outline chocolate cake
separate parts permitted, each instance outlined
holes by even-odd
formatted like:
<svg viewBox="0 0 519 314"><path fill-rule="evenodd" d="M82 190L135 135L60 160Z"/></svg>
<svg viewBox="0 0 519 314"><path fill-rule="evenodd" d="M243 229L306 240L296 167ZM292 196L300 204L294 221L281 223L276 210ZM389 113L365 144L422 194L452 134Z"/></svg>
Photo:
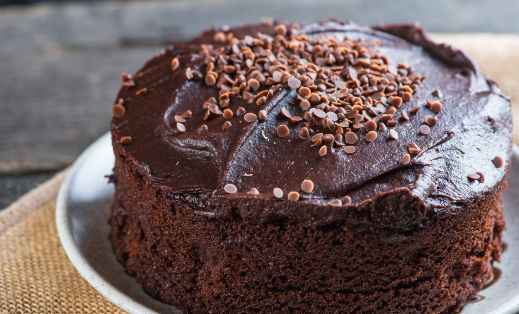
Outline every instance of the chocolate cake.
<svg viewBox="0 0 519 314"><path fill-rule="evenodd" d="M381 25L367 27L336 19L307 25L265 19L263 24L238 27L215 26L188 43L176 45L162 51L133 76L122 74L122 86L114 106L111 132L116 163L112 177L116 190L110 222L115 255L148 293L188 313L458 313L492 276L492 263L500 259L501 234L505 226L501 198L507 182L512 150L512 127L510 101L465 53L445 44L435 44L418 25Z"/></svg>

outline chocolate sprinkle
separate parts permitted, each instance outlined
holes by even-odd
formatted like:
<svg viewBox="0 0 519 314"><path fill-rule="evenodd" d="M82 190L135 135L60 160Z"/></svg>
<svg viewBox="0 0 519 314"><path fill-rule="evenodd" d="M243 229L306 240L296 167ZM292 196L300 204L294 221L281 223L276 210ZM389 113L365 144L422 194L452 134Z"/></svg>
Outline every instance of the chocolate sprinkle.
<svg viewBox="0 0 519 314"><path fill-rule="evenodd" d="M172 60L171 67L173 71L177 70L180 64L179 59L177 58L175 58Z"/></svg>
<svg viewBox="0 0 519 314"><path fill-rule="evenodd" d="M236 116L240 116L245 114L246 113L246 109L242 107L239 107L236 112Z"/></svg>
<svg viewBox="0 0 519 314"><path fill-rule="evenodd" d="M278 198L282 198L283 196L283 191L279 188L274 188L273 191L275 197Z"/></svg>
<svg viewBox="0 0 519 314"><path fill-rule="evenodd" d="M409 163L410 161L410 155L406 153L402 158L401 163L404 164L404 165Z"/></svg>
<svg viewBox="0 0 519 314"><path fill-rule="evenodd" d="M290 201L298 201L300 196L298 192L294 191L293 191L288 194L287 199Z"/></svg>
<svg viewBox="0 0 519 314"><path fill-rule="evenodd" d="M302 139L307 139L311 136L310 135L308 128L304 127L299 130L299 138Z"/></svg>
<svg viewBox="0 0 519 314"><path fill-rule="evenodd" d="M257 117L256 114L252 113L247 113L246 115L245 113L244 120L247 122L251 122L255 121Z"/></svg>
<svg viewBox="0 0 519 314"><path fill-rule="evenodd" d="M375 121L373 120L369 120L365 125L366 130L369 131L375 131L377 129L377 125Z"/></svg>
<svg viewBox="0 0 519 314"><path fill-rule="evenodd" d="M441 103L439 102L434 102L430 104L430 110L431 110L436 113L439 113L441 111L442 107Z"/></svg>
<svg viewBox="0 0 519 314"><path fill-rule="evenodd" d="M259 120L263 122L264 121L267 119L267 112L264 110L260 110L258 117L259 117Z"/></svg>
<svg viewBox="0 0 519 314"><path fill-rule="evenodd" d="M310 180L304 180L301 185L301 189L305 192L307 193L311 193L313 191L314 187L314 185L312 181Z"/></svg>
<svg viewBox="0 0 519 314"><path fill-rule="evenodd" d="M188 119L186 118L191 118L193 114L192 113L190 110L186 110L181 116L183 118Z"/></svg>
<svg viewBox="0 0 519 314"><path fill-rule="evenodd" d="M336 207L337 206L342 206L342 201L339 199L335 199L330 201L329 200L328 205Z"/></svg>
<svg viewBox="0 0 519 314"><path fill-rule="evenodd" d="M197 132L201 132L206 131L208 130L208 126L204 124L201 125L201 126L197 128Z"/></svg>
<svg viewBox="0 0 519 314"><path fill-rule="evenodd" d="M231 125L232 127L232 123L229 121L225 121L222 126L222 130L224 130L230 127Z"/></svg>
<svg viewBox="0 0 519 314"><path fill-rule="evenodd" d="M293 89L296 89L300 87L301 85L301 81L293 77L292 77L288 79L288 86Z"/></svg>
<svg viewBox="0 0 519 314"><path fill-rule="evenodd" d="M260 194L258 190L259 189L253 188L251 188L247 193L247 194L256 195Z"/></svg>
<svg viewBox="0 0 519 314"><path fill-rule="evenodd" d="M354 146L345 146L344 149L345 153L350 154L356 153L355 152L356 150Z"/></svg>
<svg viewBox="0 0 519 314"><path fill-rule="evenodd" d="M232 110L228 109L225 109L223 112L223 117L226 119L230 119L232 118L234 114L233 114Z"/></svg>
<svg viewBox="0 0 519 314"><path fill-rule="evenodd" d="M366 141L370 142L374 141L377 137L377 135L376 131L371 131L365 135L367 136L365 137Z"/></svg>
<svg viewBox="0 0 519 314"><path fill-rule="evenodd" d="M132 142L132 138L129 136L123 136L120 138L120 142L123 144L130 144Z"/></svg>
<svg viewBox="0 0 519 314"><path fill-rule="evenodd" d="M327 146L325 146L323 145L319 150L319 155L321 156L325 156L327 154L327 150L328 150Z"/></svg>
<svg viewBox="0 0 519 314"><path fill-rule="evenodd" d="M504 165L504 161L503 160L500 156L496 156L493 160L493 162L496 168L500 168Z"/></svg>
<svg viewBox="0 0 519 314"><path fill-rule="evenodd" d="M288 136L289 132L289 128L285 125L281 125L277 127L277 135L280 137L284 137Z"/></svg>
<svg viewBox="0 0 519 314"><path fill-rule="evenodd" d="M182 116L176 115L174 117L175 122L179 123L183 123L186 122L186 118L185 120Z"/></svg>
<svg viewBox="0 0 519 314"><path fill-rule="evenodd" d="M480 175L476 173L472 173L468 175L468 179L473 180L473 181L478 180L480 179Z"/></svg>
<svg viewBox="0 0 519 314"><path fill-rule="evenodd" d="M426 115L424 118L426 123L430 126L435 126L437 123L437 119L434 117L430 115Z"/></svg>
<svg viewBox="0 0 519 314"><path fill-rule="evenodd" d="M357 135L355 133L351 132L347 132L345 135L345 142L348 144L355 144L357 140Z"/></svg>
<svg viewBox="0 0 519 314"><path fill-rule="evenodd" d="M342 203L345 204L349 204L353 201L352 200L350 196L343 196L345 197L341 198Z"/></svg>
<svg viewBox="0 0 519 314"><path fill-rule="evenodd" d="M112 111L113 115L118 118L124 115L126 111L125 107L120 104L117 104L113 106Z"/></svg>
<svg viewBox="0 0 519 314"><path fill-rule="evenodd" d="M420 128L420 134L424 135L428 135L430 133L430 129L429 126L425 125L421 125Z"/></svg>
<svg viewBox="0 0 519 314"><path fill-rule="evenodd" d="M231 184L226 184L228 185L225 185L224 189L226 193L232 194L237 192L237 189L235 185Z"/></svg>

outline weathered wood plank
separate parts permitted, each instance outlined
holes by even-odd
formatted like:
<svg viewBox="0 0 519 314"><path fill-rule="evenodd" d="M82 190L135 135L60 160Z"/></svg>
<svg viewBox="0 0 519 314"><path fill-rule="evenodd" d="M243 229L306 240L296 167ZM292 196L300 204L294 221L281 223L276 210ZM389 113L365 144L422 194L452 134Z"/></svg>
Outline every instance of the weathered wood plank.
<svg viewBox="0 0 519 314"><path fill-rule="evenodd" d="M346 1L338 0L288 0L283 1L271 0L253 2L232 0L212 1L166 1L73 3L56 5L44 4L27 7L3 7L0 13L0 173L19 173L63 168L94 140L108 130L111 104L119 87L119 76L122 71L133 72L158 50L170 43L185 41L212 24L224 22L233 25L258 22L262 16L284 17L290 20L313 21L331 17L350 19L366 24L381 22L398 22L418 20L431 31L446 32L474 31L519 33L519 27L515 15L519 8L519 2L514 0L486 1L441 0L432 2L404 0L391 1L357 0Z"/></svg>

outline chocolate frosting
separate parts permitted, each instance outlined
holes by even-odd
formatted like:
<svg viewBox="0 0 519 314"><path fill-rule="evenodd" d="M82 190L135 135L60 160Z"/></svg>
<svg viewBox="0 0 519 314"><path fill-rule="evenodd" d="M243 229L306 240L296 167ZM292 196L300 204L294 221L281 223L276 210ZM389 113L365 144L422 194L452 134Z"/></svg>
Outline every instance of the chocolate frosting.
<svg viewBox="0 0 519 314"><path fill-rule="evenodd" d="M316 222L323 223L337 218L350 209L363 207L375 202L382 204L385 196L399 194L421 205L425 211L446 212L484 195L503 183L508 172L511 154L512 121L509 99L501 93L496 84L479 71L477 66L465 53L447 45L433 43L418 25L378 25L371 28L344 21L327 21L319 23L302 25L299 33L309 36L325 34L343 38L380 41L379 51L393 64L404 62L426 77L412 99L398 108L397 117L404 109L408 112L417 105L422 106L407 122L401 121L394 128L399 134L399 140L390 140L388 131L380 132L374 142L365 141L366 130L359 131L355 154L346 154L339 148L321 158L317 149L297 136L302 125L289 122L279 111L286 106L294 114L301 115L301 109L288 103L296 99L297 91L283 84L262 107L239 98L232 98L229 107L234 113L239 106L257 115L260 109L268 111L267 121L244 122L244 115L232 117L230 128L222 130L223 116L203 122L205 110L201 106L208 97L218 97L218 89L197 81L187 80L183 71L171 71L172 58L178 58L182 68L205 70L204 58L199 53L201 44L220 45L213 42L214 33L229 28L217 25L189 43L167 48L147 63L133 78L136 87L122 87L117 99L124 98L125 114L112 120L113 144L121 147L125 157L135 163L146 180L175 193L206 193L215 205L225 199L285 203L293 215L297 217L299 208L304 208ZM257 32L274 35L273 29L262 25L252 25L230 29L238 39ZM194 115L185 122L186 132L177 131L173 116L182 114L188 108ZM427 136L419 134L426 115L433 115L439 120ZM406 165L401 162L408 144L415 142L421 150ZM443 110L436 115L425 106L427 99L442 102ZM328 201L350 195L353 203L331 208ZM306 179L312 180L316 188L309 194L301 191L301 182ZM283 138L277 136L276 129L281 123L289 126L290 134ZM296 203L287 201L286 196L291 191L298 191L302 197ZM484 182L468 180L467 175L478 172L484 173ZM238 193L229 194L224 191L225 184L235 184ZM497 169L492 160L497 156L502 157L506 165ZM282 199L276 198L272 190L277 187L285 191ZM119 141L121 136L131 136L132 142L123 146ZM209 131L199 133L195 131L204 122ZM252 188L258 188L260 195L246 194ZM218 214L218 207L208 204L213 214ZM147 88L147 94L135 95L141 88ZM432 96L435 90L441 90L442 98Z"/></svg>

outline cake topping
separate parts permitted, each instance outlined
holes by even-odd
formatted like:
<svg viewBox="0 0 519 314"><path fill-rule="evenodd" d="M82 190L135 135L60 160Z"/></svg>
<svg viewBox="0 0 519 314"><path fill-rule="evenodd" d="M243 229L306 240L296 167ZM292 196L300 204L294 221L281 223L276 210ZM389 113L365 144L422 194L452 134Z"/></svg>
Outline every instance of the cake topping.
<svg viewBox="0 0 519 314"><path fill-rule="evenodd" d="M376 131L370 131L366 136L366 141L370 142L374 141L377 137L377 135Z"/></svg>
<svg viewBox="0 0 519 314"><path fill-rule="evenodd" d="M476 173L480 176L478 180L480 183L484 183L485 180L484 175L482 172L478 172Z"/></svg>
<svg viewBox="0 0 519 314"><path fill-rule="evenodd" d="M225 109L223 112L223 117L226 119L230 119L232 118L234 114L233 114L232 110L228 109Z"/></svg>
<svg viewBox="0 0 519 314"><path fill-rule="evenodd" d="M279 137L284 137L288 136L289 132L289 128L285 125L281 125L277 127L277 133Z"/></svg>
<svg viewBox="0 0 519 314"><path fill-rule="evenodd" d="M232 127L232 123L229 121L225 121L222 126L222 130L224 130L230 127L231 125Z"/></svg>
<svg viewBox="0 0 519 314"><path fill-rule="evenodd" d="M237 191L237 189L235 185L231 184L226 184L224 187L225 192L229 193L230 194L236 193Z"/></svg>
<svg viewBox="0 0 519 314"><path fill-rule="evenodd" d="M263 122L266 121L267 117L267 111L263 110L260 110L259 113L258 118L259 116L259 120Z"/></svg>
<svg viewBox="0 0 519 314"><path fill-rule="evenodd" d="M443 96L443 95L439 89L437 89L432 93L435 97L442 98Z"/></svg>
<svg viewBox="0 0 519 314"><path fill-rule="evenodd" d="M282 198L283 196L283 190L282 190L279 188L274 188L273 191L275 197L278 198Z"/></svg>
<svg viewBox="0 0 519 314"><path fill-rule="evenodd" d="M410 112L411 114L415 114L419 111L420 107L420 105L418 105L414 107Z"/></svg>
<svg viewBox="0 0 519 314"><path fill-rule="evenodd" d="M197 132L201 132L209 130L208 129L207 125L203 124L198 128L197 127Z"/></svg>
<svg viewBox="0 0 519 314"><path fill-rule="evenodd" d="M130 144L132 142L132 138L129 136L123 136L120 138L120 142L123 144Z"/></svg>
<svg viewBox="0 0 519 314"><path fill-rule="evenodd" d="M433 102L430 104L430 108L433 112L438 113L442 110L442 104L439 102Z"/></svg>
<svg viewBox="0 0 519 314"><path fill-rule="evenodd" d="M115 117L120 117L124 115L126 111L125 107L120 103L116 104L115 104L112 109L112 112Z"/></svg>
<svg viewBox="0 0 519 314"><path fill-rule="evenodd" d="M305 192L307 193L311 193L313 191L314 187L314 183L310 180L304 180L301 185L301 189Z"/></svg>
<svg viewBox="0 0 519 314"><path fill-rule="evenodd" d="M290 201L298 201L300 196L298 192L294 191L293 191L288 194L287 199Z"/></svg>
<svg viewBox="0 0 519 314"><path fill-rule="evenodd" d="M136 95L145 95L147 92L147 88L143 88L139 90L136 92Z"/></svg>
<svg viewBox="0 0 519 314"><path fill-rule="evenodd" d="M410 156L409 154L405 154L402 158L401 163L404 164L404 165L409 163L410 161Z"/></svg>
<svg viewBox="0 0 519 314"><path fill-rule="evenodd" d="M348 204L352 202L350 201L352 201L350 196L344 196L341 200L343 204Z"/></svg>
<svg viewBox="0 0 519 314"><path fill-rule="evenodd" d="M325 156L327 153L327 146L322 146L319 150L319 155L321 156Z"/></svg>
<svg viewBox="0 0 519 314"><path fill-rule="evenodd" d="M340 206L342 205L342 201L339 199L335 199L330 201L329 200L328 205L333 206Z"/></svg>
<svg viewBox="0 0 519 314"><path fill-rule="evenodd" d="M186 119L191 118L193 114L192 114L191 110L187 109L189 110L187 110L183 113L182 113L181 117Z"/></svg>
<svg viewBox="0 0 519 314"><path fill-rule="evenodd" d="M175 58L172 60L171 67L173 71L174 71L178 69L180 65L180 63L178 59L179 58Z"/></svg>
<svg viewBox="0 0 519 314"><path fill-rule="evenodd" d="M184 124L179 122L179 123L176 124L176 126L178 130L179 131L181 132L185 132L186 130L185 126L184 125Z"/></svg>
<svg viewBox="0 0 519 314"><path fill-rule="evenodd" d="M420 126L420 134L425 135L429 134L430 133L430 129L429 126L425 125L421 125L423 126Z"/></svg>
<svg viewBox="0 0 519 314"><path fill-rule="evenodd" d="M500 156L496 156L493 160L493 162L496 168L501 168L504 164L503 160Z"/></svg>
<svg viewBox="0 0 519 314"><path fill-rule="evenodd" d="M257 116L255 114L251 113L246 113L244 117L244 120L247 122L252 122L256 120Z"/></svg>
<svg viewBox="0 0 519 314"><path fill-rule="evenodd" d="M346 146L345 145L344 150L346 154L351 154L355 153L356 150L354 146Z"/></svg>
<svg viewBox="0 0 519 314"><path fill-rule="evenodd" d="M430 126L435 126L437 123L437 119L434 117L430 115L426 115L425 118L424 117L426 123Z"/></svg>
<svg viewBox="0 0 519 314"><path fill-rule="evenodd" d="M468 178L471 180L476 181L474 180L478 180L480 179L480 175L477 173L472 173L468 175Z"/></svg>
<svg viewBox="0 0 519 314"><path fill-rule="evenodd" d="M246 109L242 107L239 107L236 112L236 116L240 116L245 114L246 113Z"/></svg>
<svg viewBox="0 0 519 314"><path fill-rule="evenodd" d="M398 132L396 130L392 129L389 132L389 137L392 139L398 139Z"/></svg>
<svg viewBox="0 0 519 314"><path fill-rule="evenodd" d="M249 194L254 195L258 195L260 194L258 190L259 189L253 188L252 188L246 193Z"/></svg>

